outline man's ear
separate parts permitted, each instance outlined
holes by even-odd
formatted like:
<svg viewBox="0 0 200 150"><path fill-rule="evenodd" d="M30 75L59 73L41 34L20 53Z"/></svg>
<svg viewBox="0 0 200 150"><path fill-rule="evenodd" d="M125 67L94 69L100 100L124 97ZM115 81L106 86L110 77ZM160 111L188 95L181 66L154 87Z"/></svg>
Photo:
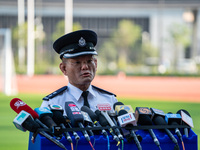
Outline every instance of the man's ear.
<svg viewBox="0 0 200 150"><path fill-rule="evenodd" d="M94 61L95 65L95 69L97 72L97 59L95 57Z"/></svg>
<svg viewBox="0 0 200 150"><path fill-rule="evenodd" d="M61 71L62 71L64 75L68 75L67 74L66 64L64 63L60 63L59 67Z"/></svg>

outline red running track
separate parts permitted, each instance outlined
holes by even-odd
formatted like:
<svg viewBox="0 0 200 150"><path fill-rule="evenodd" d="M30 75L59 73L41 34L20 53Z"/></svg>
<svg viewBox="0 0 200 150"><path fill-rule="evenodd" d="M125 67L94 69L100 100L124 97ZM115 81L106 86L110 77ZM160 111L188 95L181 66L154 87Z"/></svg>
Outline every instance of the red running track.
<svg viewBox="0 0 200 150"><path fill-rule="evenodd" d="M194 102L200 102L200 78L182 77L137 77L115 76L96 76L92 84L99 87L114 93L119 97L142 98L146 99L165 100L187 101ZM39 75L31 77L23 76L19 75L21 76L17 76L17 84L19 93L38 93L46 95L51 93L61 87L68 84L67 78L61 75L60 76L48 75Z"/></svg>

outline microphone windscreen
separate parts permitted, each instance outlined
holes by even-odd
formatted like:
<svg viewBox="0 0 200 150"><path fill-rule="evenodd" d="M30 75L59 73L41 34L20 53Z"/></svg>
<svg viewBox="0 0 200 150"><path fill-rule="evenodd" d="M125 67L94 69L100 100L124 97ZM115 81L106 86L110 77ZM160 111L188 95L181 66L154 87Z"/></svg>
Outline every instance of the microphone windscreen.
<svg viewBox="0 0 200 150"><path fill-rule="evenodd" d="M72 126L79 126L79 123L83 123L84 122L84 118L82 114L81 113L81 112L74 102L70 101L66 102L65 103L65 110L67 115L71 121Z"/></svg>
<svg viewBox="0 0 200 150"><path fill-rule="evenodd" d="M147 115L140 115L138 120L138 124L143 125L152 125L153 124L149 116Z"/></svg>
<svg viewBox="0 0 200 150"><path fill-rule="evenodd" d="M176 121L172 121L168 124L173 125L179 125ZM174 114L172 112L168 112L167 114Z"/></svg>
<svg viewBox="0 0 200 150"><path fill-rule="evenodd" d="M90 117L93 121L98 120L98 116L88 107L86 106L82 106L81 109L81 111L87 112Z"/></svg>
<svg viewBox="0 0 200 150"><path fill-rule="evenodd" d="M118 116L119 116L129 113L125 110L120 110L118 114Z"/></svg>
<svg viewBox="0 0 200 150"><path fill-rule="evenodd" d="M53 113L53 117L52 118L56 124L59 124L67 122L66 121L64 117L65 116L63 116L61 111L52 111Z"/></svg>
<svg viewBox="0 0 200 150"><path fill-rule="evenodd" d="M153 122L157 125L167 125L167 124L163 117L161 116L155 116L153 120Z"/></svg>
<svg viewBox="0 0 200 150"><path fill-rule="evenodd" d="M118 105L125 105L121 102L117 102L115 103L114 103L113 108L115 111L115 107Z"/></svg>
<svg viewBox="0 0 200 150"><path fill-rule="evenodd" d="M37 123L33 120L32 119L30 116L29 119L28 117L22 125L23 127L29 131L34 133L37 132L37 131L40 127L38 123Z"/></svg>
<svg viewBox="0 0 200 150"><path fill-rule="evenodd" d="M191 117L191 116L188 111L184 110L185 109L181 109L177 111L178 112L176 113L181 115L181 111L182 111L186 114Z"/></svg>
<svg viewBox="0 0 200 150"><path fill-rule="evenodd" d="M99 122L101 125L101 126L105 126L109 125L108 121L106 120L104 116L100 114L99 116L98 114Z"/></svg>
<svg viewBox="0 0 200 150"><path fill-rule="evenodd" d="M31 113L31 115L35 120L35 118L39 118L39 115L30 107L20 99L19 98L15 98L13 99L12 99L10 103L10 107L18 114L23 110L29 113L30 115Z"/></svg>
<svg viewBox="0 0 200 150"><path fill-rule="evenodd" d="M99 116L101 113L101 111L97 109L95 112L95 113L99 118Z"/></svg>

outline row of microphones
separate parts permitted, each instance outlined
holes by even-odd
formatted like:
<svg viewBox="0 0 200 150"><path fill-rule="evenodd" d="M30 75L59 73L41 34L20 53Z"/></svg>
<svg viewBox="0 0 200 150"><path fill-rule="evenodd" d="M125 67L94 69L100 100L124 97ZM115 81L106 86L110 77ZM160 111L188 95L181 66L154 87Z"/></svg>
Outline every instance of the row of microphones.
<svg viewBox="0 0 200 150"><path fill-rule="evenodd" d="M186 125L193 128L193 123L190 115L187 111L182 109L178 111L174 114L170 112L166 114L161 110L153 108L143 107L136 107L134 111L130 105L125 105L121 102L117 102L112 106L108 103L97 104L97 108L94 112L88 106L83 106L79 109L74 102L71 101L65 102L65 106L63 108L59 105L54 104L47 107L39 107L34 109L34 110L21 100L17 98L11 99L10 105L13 110L19 114L16 117L13 122L16 127L17 128L23 131L27 130L33 133L31 140L33 142L38 133L42 135L60 147L66 150L66 148L59 140L64 136L71 145L71 149L73 150L73 142L70 131L74 137L76 141L76 150L80 137L76 131L81 131L84 137L91 147L94 150L95 141L95 134L101 134L107 138L108 143L108 150L110 149L109 132L114 141L116 141L116 146L121 145L122 150L124 146L124 137L130 144L133 140L139 150L143 150L141 144L143 138L139 135L137 131L139 130L138 126L145 126L141 129L147 130L156 146L161 150L161 145L153 130L155 127L152 129L153 125L163 126L162 130L165 132L175 145L174 150L180 149L176 137L172 134L172 130L167 128L169 125L173 125L177 128L173 128L175 133L181 141L183 150L185 150L184 144L181 132L178 127L178 125ZM184 128L184 134L188 137L188 128ZM67 116L63 116L65 110ZM91 142L91 139L94 139L93 145Z"/></svg>
<svg viewBox="0 0 200 150"><path fill-rule="evenodd" d="M192 119L190 115L187 111L182 109L180 110L175 114L170 113L170 112L166 114L161 110L155 109L156 108L141 107L136 107L135 112L133 112L133 110L130 105L124 105L124 104L120 102L116 102L118 103L114 104L115 110L118 113L127 114L127 118L130 120L134 117L135 117L131 122L129 125L130 126L135 126L137 121L138 126L139 125L143 126L159 125L164 127L167 125L177 125L175 126L182 125L188 125L189 127L193 127L193 123ZM177 140L168 128L164 128L164 130L175 145L174 150L179 149L178 141ZM147 129L149 132L155 144L161 149L160 143L157 138L152 129ZM182 135L179 129L177 128L175 128L175 132L181 141L183 150L185 150L184 144L183 142ZM187 138L188 136L188 128L184 128L184 132L186 136ZM128 116L128 112L131 112L131 114L135 114L132 117L129 113L129 118ZM120 122L121 117L118 116ZM138 149L142 148L138 146Z"/></svg>
<svg viewBox="0 0 200 150"><path fill-rule="evenodd" d="M13 110L18 114L14 120L13 121L13 122L16 127L17 128L23 131L25 131L27 130L31 132L36 133L37 132L45 137L49 140L54 143L61 148L66 150L65 146L60 142L52 136L45 132L46 131L42 131L38 130L42 127L46 127L44 128L47 129L49 128L41 122L38 118L39 118L38 114L30 107L25 103L21 100L17 98L15 98L11 100L10 105ZM34 142L34 139L32 139L32 142ZM34 138L33 136L32 138Z"/></svg>

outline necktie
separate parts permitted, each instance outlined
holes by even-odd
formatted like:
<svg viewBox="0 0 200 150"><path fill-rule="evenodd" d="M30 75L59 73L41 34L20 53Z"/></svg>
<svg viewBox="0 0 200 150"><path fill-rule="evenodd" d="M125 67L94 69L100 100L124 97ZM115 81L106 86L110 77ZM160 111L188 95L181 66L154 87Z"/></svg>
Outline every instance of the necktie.
<svg viewBox="0 0 200 150"><path fill-rule="evenodd" d="M86 106L90 108L87 97L89 92L90 91L83 91L82 96L84 99L84 106Z"/></svg>

